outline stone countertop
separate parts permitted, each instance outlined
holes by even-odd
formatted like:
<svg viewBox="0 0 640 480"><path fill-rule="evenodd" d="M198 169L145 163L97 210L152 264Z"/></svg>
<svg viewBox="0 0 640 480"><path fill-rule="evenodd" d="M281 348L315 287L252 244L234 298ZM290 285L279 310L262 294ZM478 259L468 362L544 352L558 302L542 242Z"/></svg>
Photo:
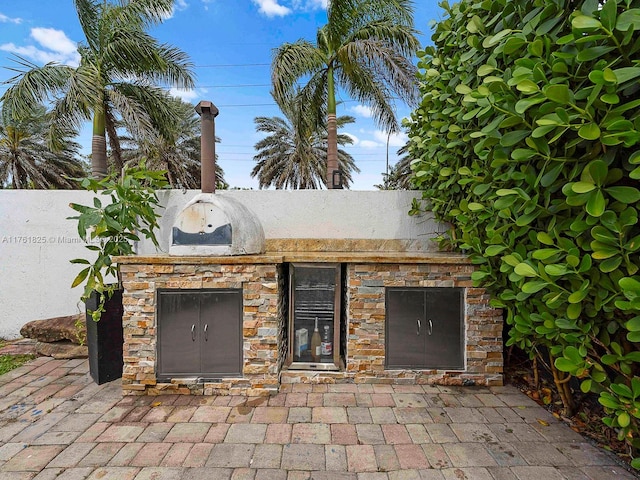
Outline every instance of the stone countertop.
<svg viewBox="0 0 640 480"><path fill-rule="evenodd" d="M318 251L306 252L282 252L268 252L258 255L222 256L172 256L164 254L141 256L119 256L114 258L114 262L120 264L193 264L199 265L214 264L269 264L292 263L354 263L358 264L371 263L429 264L471 264L467 256L458 253L446 252L386 252L382 251L360 252L322 252Z"/></svg>

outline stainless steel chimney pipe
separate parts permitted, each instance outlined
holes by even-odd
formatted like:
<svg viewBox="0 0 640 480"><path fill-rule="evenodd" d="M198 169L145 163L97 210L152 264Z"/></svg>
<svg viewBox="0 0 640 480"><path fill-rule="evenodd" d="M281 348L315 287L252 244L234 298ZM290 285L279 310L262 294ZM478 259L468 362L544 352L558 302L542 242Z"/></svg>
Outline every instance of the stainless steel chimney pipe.
<svg viewBox="0 0 640 480"><path fill-rule="evenodd" d="M202 193L215 193L216 180L215 165L215 117L220 113L217 108L211 101L200 101L195 108L196 112L201 116L201 187Z"/></svg>

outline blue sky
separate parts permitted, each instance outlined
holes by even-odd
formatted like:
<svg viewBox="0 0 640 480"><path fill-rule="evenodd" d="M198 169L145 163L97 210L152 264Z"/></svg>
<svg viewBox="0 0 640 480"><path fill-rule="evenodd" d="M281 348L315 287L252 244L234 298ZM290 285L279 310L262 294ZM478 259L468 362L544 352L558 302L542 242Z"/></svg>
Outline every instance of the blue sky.
<svg viewBox="0 0 640 480"><path fill-rule="evenodd" d="M284 43L303 38L314 41L317 29L326 23L326 0L176 0L173 16L150 32L160 40L176 46L188 53L195 65L196 90L173 93L194 104L201 100L211 100L221 111L216 120L216 134L222 139L216 149L226 178L232 187L257 188L257 180L249 177L253 166L254 144L263 137L255 131L253 119L257 116L276 116L281 114L270 96L270 63L273 49ZM71 0L23 0L0 3L0 67L11 66L11 53L16 53L40 64L50 61L73 64L77 61L76 43L84 40ZM381 184L386 166L386 151L387 133L379 129L368 115L369 109L341 93L342 104L338 108L338 114L351 114L357 121L343 130L354 138L354 145L348 148L362 172L354 177L353 190L373 190L375 184ZM436 0L415 0L415 26L422 33L419 38L423 45L430 43L430 21L440 19L442 14ZM392 166L397 159L396 150L406 142L406 136L402 134L390 138L389 161ZM85 154L90 151L90 128L86 127L78 139ZM397 109L398 118L407 116L411 109L399 102ZM0 83L12 76L11 71L1 68ZM6 85L0 85L0 96L6 89Z"/></svg>

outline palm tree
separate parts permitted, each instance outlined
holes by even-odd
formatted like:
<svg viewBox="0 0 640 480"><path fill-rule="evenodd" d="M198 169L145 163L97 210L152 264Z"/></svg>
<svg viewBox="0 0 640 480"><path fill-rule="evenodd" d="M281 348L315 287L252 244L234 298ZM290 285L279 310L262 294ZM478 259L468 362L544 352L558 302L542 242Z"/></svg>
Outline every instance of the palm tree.
<svg viewBox="0 0 640 480"><path fill-rule="evenodd" d="M319 106L326 103L328 140L326 183L329 189L332 184L331 177L338 166L336 113L336 86L343 88L350 96L372 108L373 118L379 126L388 131L398 132L399 125L394 113L393 93L408 103L413 103L417 98L417 86L412 58L419 45L413 25L413 2L409 0L330 0L327 10L328 23L318 30L316 45L302 39L292 43L285 43L275 50L271 71L275 98L278 103L285 101L301 78L308 79L301 93L305 99L305 103L319 112Z"/></svg>
<svg viewBox="0 0 640 480"><path fill-rule="evenodd" d="M280 106L285 117L258 117L254 119L257 131L269 134L256 144L255 149L259 152L253 157L257 163L251 173L252 177L258 177L260 189L272 186L278 189L286 188L299 189L320 189L326 176L327 134L326 128L319 126L309 115L309 111L304 108L302 96L293 94ZM352 172L360 172L352 157L342 149L337 149L338 163L342 172L344 185L348 188L352 181ZM355 121L352 116L340 116L336 122L338 128ZM337 143L342 146L354 142L351 137L342 134L337 136Z"/></svg>
<svg viewBox="0 0 640 480"><path fill-rule="evenodd" d="M81 177L85 175L85 165L78 158L79 145L70 139L76 133L60 131L61 135L58 139L59 149L54 153L47 146L46 139L52 117L46 112L45 107L40 105L34 109L31 117L16 121L5 106L0 115L0 188L27 189L25 188L44 189L58 188L63 189L71 189L77 186L71 178Z"/></svg>
<svg viewBox="0 0 640 480"><path fill-rule="evenodd" d="M413 157L408 154L408 144L400 148L397 152L401 157L391 168L388 174L384 174L385 180L384 185L376 185L376 187L382 190L412 190L417 188L412 183L412 178L413 172L411 168Z"/></svg>
<svg viewBox="0 0 640 480"><path fill-rule="evenodd" d="M170 107L169 95L157 84L166 83L183 88L192 88L194 84L187 55L178 49L158 42L146 32L147 27L161 22L172 10L174 0L119 0L112 4L106 0L74 0L77 13L85 38L85 43L77 45L81 60L78 67L49 63L41 67L20 57L15 58L19 66L13 69L18 74L7 82L13 84L1 98L17 117L27 117L36 104L49 100L53 102L53 121L49 136L49 143L56 148L59 131L79 128L83 121L93 120L92 163L92 176L100 178L107 174L106 149L107 134L117 169L122 167L121 151L116 127L119 117L127 128L138 136L147 135L155 129L164 132L177 117Z"/></svg>
<svg viewBox="0 0 640 480"><path fill-rule="evenodd" d="M185 189L201 187L200 124L200 119L192 105L174 97L171 101L172 109L178 114L178 120L170 126L164 134L158 132L141 138L131 137L122 137L122 142L125 146L121 154L124 160L146 157L146 166L151 170L166 170L168 182L172 188L180 188ZM225 190L228 186L224 178L224 170L217 163L216 168L216 188Z"/></svg>

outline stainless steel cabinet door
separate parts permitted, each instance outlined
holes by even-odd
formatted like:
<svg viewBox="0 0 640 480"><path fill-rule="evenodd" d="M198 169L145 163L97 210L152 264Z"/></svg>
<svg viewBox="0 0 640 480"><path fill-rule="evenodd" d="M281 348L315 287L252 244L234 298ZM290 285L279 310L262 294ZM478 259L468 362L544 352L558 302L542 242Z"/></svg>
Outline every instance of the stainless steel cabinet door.
<svg viewBox="0 0 640 480"><path fill-rule="evenodd" d="M164 377L179 376L189 376L196 375L200 370L200 306L199 295L194 292L168 291L160 291L157 298L158 306L158 373Z"/></svg>
<svg viewBox="0 0 640 480"><path fill-rule="evenodd" d="M461 289L455 288L427 288L426 293L426 351L425 366L432 368L447 369L460 369L464 368L463 343L462 293Z"/></svg>
<svg viewBox="0 0 640 480"><path fill-rule="evenodd" d="M242 370L241 360L242 344L241 310L242 306L242 296L241 291L208 292L202 295L200 319L202 341L201 360L202 364L201 369L203 376L217 376L240 375Z"/></svg>
<svg viewBox="0 0 640 480"><path fill-rule="evenodd" d="M158 377L164 379L191 376L207 379L228 376L238 376L242 374L242 290L185 290L181 291L159 290L158 298Z"/></svg>
<svg viewBox="0 0 640 480"><path fill-rule="evenodd" d="M454 369L464 369L463 344L462 288L386 288L386 351L385 368Z"/></svg>
<svg viewBox="0 0 640 480"><path fill-rule="evenodd" d="M386 292L386 357L385 362L387 368L407 368L424 366L425 356L425 327L424 323L426 306L425 295L422 289L412 289L390 288Z"/></svg>

